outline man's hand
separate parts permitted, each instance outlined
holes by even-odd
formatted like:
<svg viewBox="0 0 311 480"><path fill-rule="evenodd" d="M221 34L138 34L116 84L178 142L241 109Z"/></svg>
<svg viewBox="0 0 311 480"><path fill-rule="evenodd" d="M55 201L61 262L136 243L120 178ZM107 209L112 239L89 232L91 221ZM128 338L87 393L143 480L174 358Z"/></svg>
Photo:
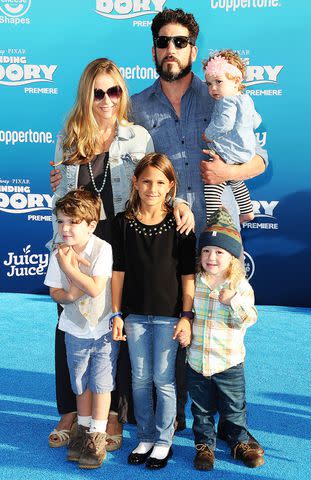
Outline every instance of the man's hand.
<svg viewBox="0 0 311 480"><path fill-rule="evenodd" d="M180 202L174 208L174 215L177 225L177 229L180 233L184 233L187 235L189 234L191 230L194 230L195 223L194 218L194 216L191 210L187 204Z"/></svg>
<svg viewBox="0 0 311 480"><path fill-rule="evenodd" d="M231 165L226 164L221 158L218 154L211 150L203 150L203 154L209 155L210 159L209 161L202 160L201 165L201 172L202 178L204 183L209 184L219 184L232 179L230 174L231 170Z"/></svg>
<svg viewBox="0 0 311 480"><path fill-rule="evenodd" d="M50 172L50 185L53 192L55 192L55 191L59 185L62 178L62 175L60 174L60 170L53 168ZM50 165L54 166L54 162L52 161L51 160Z"/></svg>

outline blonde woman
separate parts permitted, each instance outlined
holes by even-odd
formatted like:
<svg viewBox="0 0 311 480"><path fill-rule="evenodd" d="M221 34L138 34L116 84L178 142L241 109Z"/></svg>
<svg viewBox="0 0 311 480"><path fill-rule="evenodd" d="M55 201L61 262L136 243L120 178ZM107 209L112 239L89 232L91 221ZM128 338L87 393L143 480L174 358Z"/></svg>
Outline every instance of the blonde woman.
<svg viewBox="0 0 311 480"><path fill-rule="evenodd" d="M53 165L55 167L50 176L52 189L54 190L53 207L57 199L76 187L83 186L87 189L98 194L101 200L101 218L94 233L111 244L112 238L111 221L117 213L123 211L130 192L131 179L136 165L144 155L154 150L152 139L147 131L142 127L128 122L129 98L125 82L117 66L108 58L99 58L88 64L82 74L79 84L76 103L68 117L65 127L58 140ZM63 332L56 328L56 382L57 404L61 418L56 428L49 436L49 444L53 447L59 447L67 444L75 415L76 406L67 371L66 354ZM129 382L130 376L130 365L126 343L120 351L117 373L117 389L112 394L112 401L107 430L107 451L119 449L122 442L122 423L126 421L135 421L132 411L127 407L131 389ZM189 231L193 226L193 216L187 204L177 202L175 212L178 228ZM53 225L54 233L52 244L58 243L57 226L54 220Z"/></svg>

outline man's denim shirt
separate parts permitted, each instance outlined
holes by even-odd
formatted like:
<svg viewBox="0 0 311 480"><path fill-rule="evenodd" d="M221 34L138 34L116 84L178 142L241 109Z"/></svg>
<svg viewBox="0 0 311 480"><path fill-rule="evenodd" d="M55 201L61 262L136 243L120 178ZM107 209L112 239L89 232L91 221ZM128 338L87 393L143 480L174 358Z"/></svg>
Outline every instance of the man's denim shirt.
<svg viewBox="0 0 311 480"><path fill-rule="evenodd" d="M146 129L138 125L118 125L117 134L109 149L109 156L114 209L115 214L124 210L125 204L129 197L131 184L131 179L137 164L146 154L154 151L153 141ZM62 175L62 179L53 196L52 204L53 209L57 200L73 189L77 187L79 171L79 165L66 165L62 164L57 167ZM58 137L55 153L54 162L57 163L63 160L63 152L62 148L63 140L63 132ZM53 242L50 241L47 245L48 248L53 248L54 243L60 241L57 232L56 216L52 215L53 229Z"/></svg>
<svg viewBox="0 0 311 480"><path fill-rule="evenodd" d="M202 150L208 146L201 137L210 121L215 101L209 96L207 85L194 75L191 85L182 97L181 106L181 114L179 118L172 105L162 91L159 79L150 87L138 94L132 95L132 120L136 123L145 127L149 132L153 140L155 151L165 153L172 162L178 177L178 186L177 195L188 202L195 216L197 232L201 232L206 224L205 215L205 204L203 190L203 184L200 172L200 164L204 157ZM230 189L226 188L226 197L224 201L238 223L237 209L233 210L235 202ZM262 157L267 164L267 153L257 144L256 153Z"/></svg>

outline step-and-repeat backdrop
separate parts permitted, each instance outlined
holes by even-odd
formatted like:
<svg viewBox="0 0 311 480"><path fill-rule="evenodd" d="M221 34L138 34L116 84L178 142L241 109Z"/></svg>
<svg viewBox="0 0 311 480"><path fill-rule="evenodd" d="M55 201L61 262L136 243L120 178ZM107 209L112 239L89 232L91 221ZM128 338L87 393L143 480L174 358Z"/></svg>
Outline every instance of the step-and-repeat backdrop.
<svg viewBox="0 0 311 480"><path fill-rule="evenodd" d="M121 69L131 93L139 92L157 79L151 55L152 41L150 27L153 16L164 8L181 8L194 14L200 25L198 58L193 70L203 79L201 61L214 51L224 48L236 49L248 64L247 89L263 119L257 135L259 142L269 150L270 165L265 174L248 182L255 209L255 220L246 224L242 231L244 241L246 268L259 304L310 306L309 275L311 270L310 231L311 218L309 120L307 116L308 94L305 90L310 76L310 64L305 47L307 40L307 22L311 8L308 3L290 0L69 0L0 0L0 170L0 210L1 236L0 249L0 291L47 293L43 283L49 255L44 245L51 235L51 192L49 184L49 161L53 159L56 137L74 101L79 77L87 63L98 57L106 56L114 60Z"/></svg>

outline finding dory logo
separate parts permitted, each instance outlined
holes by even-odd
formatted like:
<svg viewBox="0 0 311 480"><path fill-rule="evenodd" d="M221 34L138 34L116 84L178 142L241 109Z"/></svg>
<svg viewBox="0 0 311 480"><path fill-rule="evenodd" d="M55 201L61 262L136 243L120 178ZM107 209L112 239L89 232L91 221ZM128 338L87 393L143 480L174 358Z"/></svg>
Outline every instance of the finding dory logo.
<svg viewBox="0 0 311 480"><path fill-rule="evenodd" d="M27 11L28 11L31 5L31 0L0 0L0 11L5 15L9 17L19 17L25 15Z"/></svg>
<svg viewBox="0 0 311 480"><path fill-rule="evenodd" d="M136 17L144 15L156 14L163 10L163 7L167 0L96 0L96 12L100 15L108 18L120 20L121 19L127 19Z"/></svg>

